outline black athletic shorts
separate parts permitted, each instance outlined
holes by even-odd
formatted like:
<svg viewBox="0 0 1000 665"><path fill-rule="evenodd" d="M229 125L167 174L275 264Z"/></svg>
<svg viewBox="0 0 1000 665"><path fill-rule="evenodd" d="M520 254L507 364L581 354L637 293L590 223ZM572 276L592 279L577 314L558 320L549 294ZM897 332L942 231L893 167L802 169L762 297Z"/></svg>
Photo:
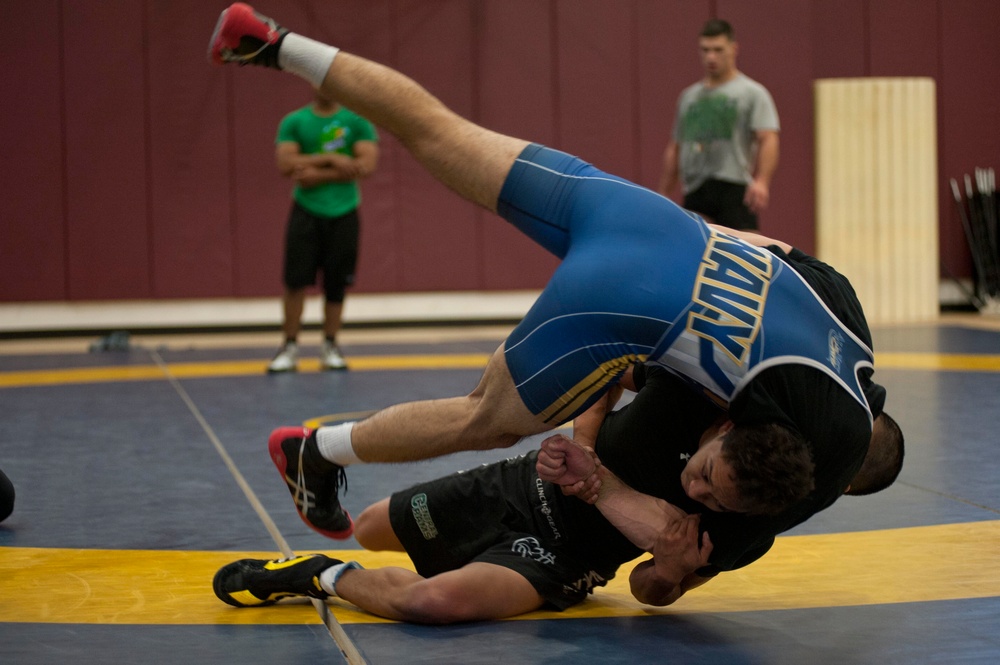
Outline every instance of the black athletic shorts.
<svg viewBox="0 0 1000 665"><path fill-rule="evenodd" d="M535 452L526 456L483 466L418 485L392 495L389 508L392 527L421 575L428 577L461 567L475 561L502 566L520 573L553 608L561 610L581 602L594 587L605 585L613 576L620 562L612 557L594 553L602 550L582 534L570 534L570 525L563 518L562 502L577 499L564 497L555 485L539 480L535 471Z"/></svg>
<svg viewBox="0 0 1000 665"><path fill-rule="evenodd" d="M323 271L323 288L326 302L343 302L346 288L354 282L358 251L360 221L357 210L332 218L314 215L294 201L289 216L286 237L284 272L284 285L291 290L315 285L318 271Z"/></svg>
<svg viewBox="0 0 1000 665"><path fill-rule="evenodd" d="M728 182L719 180L708 180L693 191L685 195L683 204L684 208L708 217L721 226L739 230L756 230L758 226L758 218L743 202L747 186L745 184Z"/></svg>

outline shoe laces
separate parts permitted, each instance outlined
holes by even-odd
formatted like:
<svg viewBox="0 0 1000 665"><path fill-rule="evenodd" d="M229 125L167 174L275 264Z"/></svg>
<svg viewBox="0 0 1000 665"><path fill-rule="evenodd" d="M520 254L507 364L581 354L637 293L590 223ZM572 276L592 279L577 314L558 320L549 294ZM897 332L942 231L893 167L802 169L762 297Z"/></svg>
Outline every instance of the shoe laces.
<svg viewBox="0 0 1000 665"><path fill-rule="evenodd" d="M297 478L295 484L295 491L293 495L293 501L299 506L303 513L307 515L310 508L315 508L319 505L315 502L316 493L306 488L304 462L308 437L302 437L298 458L297 471ZM335 497L338 493L342 485L346 494L347 490L347 480L346 471L343 466L337 465L337 470L331 479L331 490Z"/></svg>
<svg viewBox="0 0 1000 665"><path fill-rule="evenodd" d="M268 42L264 42L257 50L250 53L243 54L227 48L224 52L224 56L231 62L235 62L240 66L244 66L250 64L259 64L254 61L257 56L264 52L266 48L270 45Z"/></svg>
<svg viewBox="0 0 1000 665"><path fill-rule="evenodd" d="M235 62L241 67L249 64L277 68L277 48L268 51L269 47L277 44L282 33L282 29L275 20L254 12L254 17L266 26L267 32L264 39L251 35L241 37L240 43L236 50L225 48L229 61ZM247 38L262 42L260 46L250 53L240 53L239 49L244 46L244 42ZM258 60L260 55L264 56Z"/></svg>

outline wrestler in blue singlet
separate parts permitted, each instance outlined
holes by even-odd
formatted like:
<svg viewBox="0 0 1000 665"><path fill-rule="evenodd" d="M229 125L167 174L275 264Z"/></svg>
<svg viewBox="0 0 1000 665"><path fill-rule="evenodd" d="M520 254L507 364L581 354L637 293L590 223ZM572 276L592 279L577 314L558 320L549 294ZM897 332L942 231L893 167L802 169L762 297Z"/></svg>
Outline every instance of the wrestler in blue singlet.
<svg viewBox="0 0 1000 665"><path fill-rule="evenodd" d="M772 253L719 232L659 194L602 171L570 155L532 144L518 157L501 191L497 212L563 261L537 301L506 342L505 358L523 402L554 425L569 420L596 400L620 373L635 362L659 363L728 404L757 373L780 364L807 365L828 374L866 410L870 424L872 416L857 371L872 367L872 350L837 318L797 272Z"/></svg>

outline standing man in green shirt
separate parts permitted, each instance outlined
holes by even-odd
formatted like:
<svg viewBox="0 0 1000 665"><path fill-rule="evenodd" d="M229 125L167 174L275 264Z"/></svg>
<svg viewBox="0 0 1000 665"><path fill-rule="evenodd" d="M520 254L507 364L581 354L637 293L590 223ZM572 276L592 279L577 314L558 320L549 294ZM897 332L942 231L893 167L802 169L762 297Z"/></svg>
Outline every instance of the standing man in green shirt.
<svg viewBox="0 0 1000 665"><path fill-rule="evenodd" d="M297 341L307 288L315 283L318 271L322 271L325 300L321 365L323 369L342 370L348 368L335 339L341 324L346 287L353 283L358 251L360 191L357 182L374 172L378 158L378 137L373 125L316 89L312 103L285 116L279 126L276 142L276 160L279 174L294 181L293 201L287 228L284 265L283 328L285 342L267 368L270 373L293 371L297 368L298 346Z"/></svg>

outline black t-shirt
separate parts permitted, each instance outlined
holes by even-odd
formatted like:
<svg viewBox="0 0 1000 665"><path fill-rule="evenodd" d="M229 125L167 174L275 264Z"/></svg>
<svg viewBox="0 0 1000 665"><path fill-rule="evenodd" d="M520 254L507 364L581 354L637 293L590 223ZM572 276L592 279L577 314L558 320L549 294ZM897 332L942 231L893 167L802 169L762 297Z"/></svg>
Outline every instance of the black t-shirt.
<svg viewBox="0 0 1000 665"><path fill-rule="evenodd" d="M729 416L736 425L771 422L781 424L803 436L811 446L815 468L815 489L808 497L778 517L771 518L775 533L785 531L832 504L845 490L862 464L870 442L871 426L865 411L846 390L821 371L803 365L787 364L766 369L752 379L730 404ZM871 348L871 335L857 296L847 280L828 265L796 249L787 254L774 246L767 248L795 269L817 293L827 306L850 331ZM861 384L874 417L883 411L886 390L871 380L872 371L864 368L860 373Z"/></svg>
<svg viewBox="0 0 1000 665"><path fill-rule="evenodd" d="M681 456L694 454L702 434L723 412L660 366L637 366L633 376L641 390L631 404L608 416L600 431L597 448L600 459L625 482L639 491L664 499L690 513L702 513L701 529L709 532L713 545L710 567L698 571L704 576L745 566L763 555L772 546L775 535L788 530L833 503L850 483L864 459L870 437L868 416L852 396L825 373L807 366L787 364L764 370L745 386L730 405L729 417L738 424L777 422L799 433L809 442L815 465L815 491L779 516L752 516L711 512L688 498L679 482L686 459ZM847 280L830 266L796 249L787 254L776 247L768 249L797 270L847 328L871 348L871 335L855 293ZM883 412L885 389L871 381L871 370L864 369L860 380L874 417Z"/></svg>
<svg viewBox="0 0 1000 665"><path fill-rule="evenodd" d="M689 513L702 513L701 530L709 532L713 545L709 566L698 571L701 576L711 576L721 571L734 569L747 565L766 553L773 543L775 531L768 521L744 515L713 513L687 496L679 480L689 458L697 451L702 435L708 427L726 414L713 403L690 389L686 383L663 368L655 366L636 366L633 375L639 390L633 401L607 416L598 435L596 451L603 464L628 485L640 492L660 498Z"/></svg>

